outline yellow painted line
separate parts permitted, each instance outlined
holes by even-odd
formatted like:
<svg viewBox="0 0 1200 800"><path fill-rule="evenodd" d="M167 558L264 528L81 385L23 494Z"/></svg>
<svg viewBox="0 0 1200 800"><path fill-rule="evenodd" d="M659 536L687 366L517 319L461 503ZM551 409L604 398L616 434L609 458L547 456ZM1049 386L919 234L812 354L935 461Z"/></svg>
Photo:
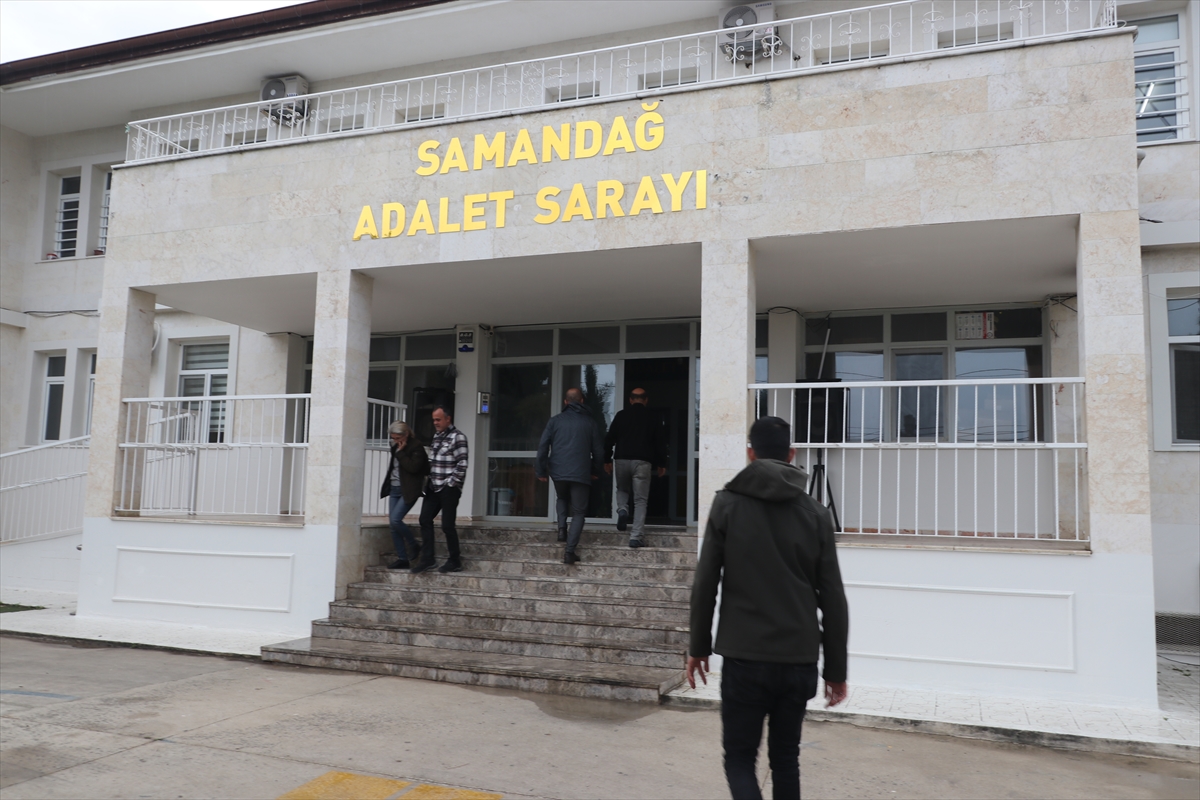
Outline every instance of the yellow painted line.
<svg viewBox="0 0 1200 800"><path fill-rule="evenodd" d="M426 784L421 784L406 792L397 800L501 800L502 795L487 792Z"/></svg>
<svg viewBox="0 0 1200 800"><path fill-rule="evenodd" d="M331 771L280 796L277 800L387 800L413 784L409 781L402 781L335 771ZM489 795L486 797L500 797L497 795Z"/></svg>

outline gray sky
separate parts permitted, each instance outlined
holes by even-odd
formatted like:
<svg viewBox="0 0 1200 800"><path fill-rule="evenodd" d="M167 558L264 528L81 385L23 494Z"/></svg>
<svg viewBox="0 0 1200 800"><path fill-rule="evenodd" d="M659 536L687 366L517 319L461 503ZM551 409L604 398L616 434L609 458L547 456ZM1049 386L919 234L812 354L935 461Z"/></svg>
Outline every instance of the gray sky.
<svg viewBox="0 0 1200 800"><path fill-rule="evenodd" d="M296 4L305 0L0 0L0 63L151 33Z"/></svg>

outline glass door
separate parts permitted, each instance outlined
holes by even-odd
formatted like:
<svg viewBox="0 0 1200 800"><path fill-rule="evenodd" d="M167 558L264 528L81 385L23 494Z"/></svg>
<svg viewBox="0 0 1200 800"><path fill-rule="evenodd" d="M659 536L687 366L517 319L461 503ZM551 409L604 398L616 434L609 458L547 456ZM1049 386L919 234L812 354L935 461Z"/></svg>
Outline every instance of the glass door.
<svg viewBox="0 0 1200 800"><path fill-rule="evenodd" d="M585 397L585 406L590 413L603 439L617 411L619 399L618 368L616 363L592 363L588 364L563 364L560 371L561 383L557 396L556 414L562 411L562 398L570 387L581 388ZM603 471L592 484L587 518L599 521L613 521L615 514L613 507L614 480Z"/></svg>
<svg viewBox="0 0 1200 800"><path fill-rule="evenodd" d="M549 419L552 407L551 362L501 364L493 365L492 402L488 459L488 481L487 514L491 516L547 519L550 512L548 484L536 481L535 460L540 438Z"/></svg>

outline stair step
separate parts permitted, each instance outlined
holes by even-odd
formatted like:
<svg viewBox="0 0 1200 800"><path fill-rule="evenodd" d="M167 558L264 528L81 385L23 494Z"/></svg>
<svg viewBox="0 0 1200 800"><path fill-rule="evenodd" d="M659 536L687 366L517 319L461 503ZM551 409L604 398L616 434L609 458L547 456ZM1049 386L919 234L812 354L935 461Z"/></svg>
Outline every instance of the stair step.
<svg viewBox="0 0 1200 800"><path fill-rule="evenodd" d="M340 620L318 620L313 623L312 636L319 638L493 653L533 657L665 668L680 668L686 649L685 645L668 645L606 640L595 640L538 633L496 632L365 623Z"/></svg>
<svg viewBox="0 0 1200 800"><path fill-rule="evenodd" d="M626 545L588 544L580 546L580 553L587 556L586 563L643 566L681 567L694 568L697 560L695 550L659 547L630 548ZM464 559L512 561L561 561L565 546L555 540L545 542L519 542L513 543L498 541L460 539ZM445 544L439 539L436 543L435 554L439 560L446 558ZM392 550L382 554L386 561L391 561L395 556Z"/></svg>
<svg viewBox="0 0 1200 800"><path fill-rule="evenodd" d="M669 584L653 581L624 580L587 576L563 575L509 575L465 570L461 572L442 574L432 570L415 576L408 571L371 568L365 583L410 589L445 588L478 591L495 595L516 594L541 596L550 599L587 597L660 602L688 602L691 588L687 583Z"/></svg>
<svg viewBox="0 0 1200 800"><path fill-rule="evenodd" d="M490 611L496 615L516 611L540 614L575 616L586 618L686 621L688 617L688 603L680 600L572 595L556 596L544 593L511 592L461 586L445 581L438 586L416 583L405 585L385 583L356 583L349 587L348 596L350 600L396 604L421 604L433 608L466 608ZM443 576L438 574L439 579L457 577L461 574Z"/></svg>
<svg viewBox="0 0 1200 800"><path fill-rule="evenodd" d="M457 529L461 542L482 541L520 543L556 543L557 530L549 526L540 528L477 526L458 525ZM668 548L698 552L698 535L681 528L656 528L646 527L644 537L650 547ZM581 546L602 545L618 547L628 545L629 533L617 531L615 527L599 528L589 526L584 529L581 539ZM390 527L382 525L363 525L364 530L373 529L388 532ZM416 525L409 521L409 526L419 539L419 532ZM439 526L435 531L435 538L440 542L443 537Z"/></svg>
<svg viewBox="0 0 1200 800"><path fill-rule="evenodd" d="M687 615L675 620L649 620L588 618L575 615L559 615L510 611L497 615L493 609L431 608L426 604L396 604L343 600L330 605L330 622L337 623L377 625L429 630L469 630L495 636L506 636L510 634L528 634L594 640L607 640L630 644L653 644L686 648L688 637Z"/></svg>
<svg viewBox="0 0 1200 800"><path fill-rule="evenodd" d="M590 550L579 553L584 560L572 566L564 565L560 553L554 559L497 559L479 558L464 550L462 561L464 572L454 574L466 574L499 578L518 578L529 579L543 577L574 578L594 582L598 580L621 583L653 583L690 587L694 573L693 567L655 565L651 564L617 564L595 563L589 560ZM407 575L405 570L389 570L381 565L367 569L368 580L383 581L382 575Z"/></svg>
<svg viewBox="0 0 1200 800"><path fill-rule="evenodd" d="M584 697L656 703L683 680L683 670L547 658L354 641L307 638L261 648L264 660L482 686L500 687Z"/></svg>

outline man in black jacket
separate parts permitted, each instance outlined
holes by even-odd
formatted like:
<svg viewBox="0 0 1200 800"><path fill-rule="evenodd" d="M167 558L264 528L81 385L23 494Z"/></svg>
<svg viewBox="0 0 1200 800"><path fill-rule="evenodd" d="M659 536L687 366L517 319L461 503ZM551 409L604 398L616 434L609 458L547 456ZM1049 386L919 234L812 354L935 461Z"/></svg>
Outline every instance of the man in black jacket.
<svg viewBox="0 0 1200 800"><path fill-rule="evenodd" d="M714 496L691 597L690 642L686 666L688 682L694 689L696 672L704 681L712 646L711 630L717 590L721 584L721 607L715 649L724 659L721 684L723 738L726 776L734 799L761 797L754 770L765 717L769 717L768 750L775 800L800 797L799 743L806 702L816 695L818 652L823 649L826 705L838 705L846 696L848 610L837 560L833 524L829 512L806 493L806 473L791 465L790 426L777 416L758 419L750 430L750 464Z"/></svg>
<svg viewBox="0 0 1200 800"><path fill-rule="evenodd" d="M567 542L563 562L569 565L577 563L580 559L576 552L581 536L590 495L591 482L597 480L602 466L602 438L598 427L585 405L582 389L572 388L566 391L563 411L549 420L540 441L535 468L538 479L544 482L553 477L557 500L559 542ZM568 515L571 519L569 537L567 529Z"/></svg>
<svg viewBox="0 0 1200 800"><path fill-rule="evenodd" d="M627 529L630 516L630 496L633 498L633 522L629 545L633 549L644 546L644 525L653 469L661 478L666 472L666 451L663 426L647 409L648 397L644 389L634 388L629 395L629 406L614 417L605 439L605 471L611 475L616 470L617 529L623 531Z"/></svg>

